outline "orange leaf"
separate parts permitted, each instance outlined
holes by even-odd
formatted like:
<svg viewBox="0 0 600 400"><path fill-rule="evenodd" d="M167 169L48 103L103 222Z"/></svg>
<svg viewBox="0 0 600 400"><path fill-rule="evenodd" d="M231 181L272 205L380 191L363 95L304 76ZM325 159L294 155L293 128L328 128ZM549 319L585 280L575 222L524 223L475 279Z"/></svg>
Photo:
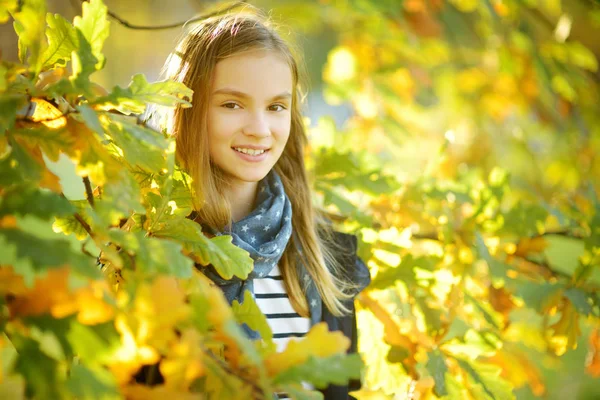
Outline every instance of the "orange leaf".
<svg viewBox="0 0 600 400"><path fill-rule="evenodd" d="M122 392L127 400L163 400L167 399L188 400L200 400L204 398L201 394L175 390L162 385L150 387L142 385L134 384L122 388Z"/></svg>
<svg viewBox="0 0 600 400"><path fill-rule="evenodd" d="M594 377L600 377L600 328L596 328L591 332L589 339L590 349L587 356L586 361L586 373L587 373Z"/></svg>
<svg viewBox="0 0 600 400"><path fill-rule="evenodd" d="M102 299L109 291L105 281L90 281L89 285L73 290L69 288L69 282L70 267L49 270L44 278L37 277L32 288L24 290L17 285L6 290L15 297L8 305L12 316L26 316L39 315L50 312L54 318L62 318L78 312L77 318L80 323L91 325L106 322L112 319L114 315L114 309Z"/></svg>
<svg viewBox="0 0 600 400"><path fill-rule="evenodd" d="M501 376L512 383L516 388L520 388L527 384L531 389L535 396L539 397L544 395L546 391L542 376L537 366L529 360L525 353L515 347L511 346L510 350L506 347L501 350L497 351L495 355L489 358L488 361L501 367L502 372Z"/></svg>
<svg viewBox="0 0 600 400"><path fill-rule="evenodd" d="M418 344L409 337L401 332L400 328L388 313L378 302L373 299L366 293L362 293L359 297L359 301L366 307L370 309L378 320L384 325L384 341L392 346L400 347L408 350L409 355L402 361L403 366L407 369L410 375L414 377L418 376L417 372L415 368L417 363L415 356L418 350Z"/></svg>
<svg viewBox="0 0 600 400"><path fill-rule="evenodd" d="M196 330L191 329L184 331L179 340L172 348L167 357L160 364L160 371L165 380L165 385L171 389L188 390L191 383L197 378L204 374L204 367L202 361L202 351L199 345L201 338Z"/></svg>
<svg viewBox="0 0 600 400"><path fill-rule="evenodd" d="M533 238L522 238L520 239L515 252L515 255L522 257L526 257L528 254L535 253L541 253L548 245L548 243L543 236L538 236Z"/></svg>

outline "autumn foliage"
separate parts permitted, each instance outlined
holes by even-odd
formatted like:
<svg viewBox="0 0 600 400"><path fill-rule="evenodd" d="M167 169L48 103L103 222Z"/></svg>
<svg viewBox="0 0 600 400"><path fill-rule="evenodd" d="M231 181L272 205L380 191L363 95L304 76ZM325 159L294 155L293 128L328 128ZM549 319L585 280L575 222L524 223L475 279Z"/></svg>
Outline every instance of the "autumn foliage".
<svg viewBox="0 0 600 400"><path fill-rule="evenodd" d="M163 107L190 106L191 89L171 82L148 82L142 74L134 75L129 86L107 90L90 79L107 62L102 52L111 24L101 0L87 2L72 23L57 14L46 14L45 0L1 1L0 23L12 18L19 37L20 62L0 61L0 287L2 307L0 398L250 399L268 397L281 390L298 399L319 399L321 394L302 385L306 381L319 388L361 377L363 385L356 398L469 399L512 399L525 390L535 397L547 395L546 371L579 346L587 346L582 368L589 377L600 378L600 205L598 184L600 143L598 62L584 44L569 39L569 23L558 1L535 2L446 0L356 1L351 8L334 1L303 2L304 18L321 21L336 33L339 44L330 51L323 73L327 102L351 106L355 114L339 129L328 117L314 122L306 161L312 174L318 205L330 212L340 229L353 232L361 239L359 254L369 264L374 281L357 299L360 355L346 356L349 340L319 324L306 337L277 354L267 322L250 296L231 307L200 270L211 263L223 277L247 277L253 261L226 236L206 238L198 224L185 218L192 211L189 176L176 166L174 139L148 127L141 116L149 103ZM86 199L68 199L52 164L67 156L86 188ZM241 322L260 332L263 340L251 342L242 334ZM558 20L563 28L548 32L538 15Z"/></svg>

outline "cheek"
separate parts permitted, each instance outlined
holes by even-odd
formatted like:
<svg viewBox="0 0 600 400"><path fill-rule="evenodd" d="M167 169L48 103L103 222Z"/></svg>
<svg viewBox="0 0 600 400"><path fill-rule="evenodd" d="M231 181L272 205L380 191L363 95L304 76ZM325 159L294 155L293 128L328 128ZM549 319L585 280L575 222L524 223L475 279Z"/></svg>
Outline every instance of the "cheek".
<svg viewBox="0 0 600 400"><path fill-rule="evenodd" d="M278 140L283 143L280 143L284 146L289 137L291 129L291 120L289 117L288 119L284 119L280 121L278 121L276 130L275 131L278 136Z"/></svg>

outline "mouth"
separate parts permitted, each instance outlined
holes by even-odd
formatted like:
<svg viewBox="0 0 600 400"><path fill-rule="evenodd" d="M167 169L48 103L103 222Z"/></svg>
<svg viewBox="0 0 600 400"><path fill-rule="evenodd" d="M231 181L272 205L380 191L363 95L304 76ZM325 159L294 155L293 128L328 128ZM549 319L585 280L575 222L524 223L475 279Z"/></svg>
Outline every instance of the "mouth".
<svg viewBox="0 0 600 400"><path fill-rule="evenodd" d="M271 149L256 149L246 148L232 147L232 149L239 153L252 156L259 156L269 151Z"/></svg>
<svg viewBox="0 0 600 400"><path fill-rule="evenodd" d="M258 162L262 161L267 158L270 149L258 149L236 148L232 148L239 157L244 160L250 162Z"/></svg>

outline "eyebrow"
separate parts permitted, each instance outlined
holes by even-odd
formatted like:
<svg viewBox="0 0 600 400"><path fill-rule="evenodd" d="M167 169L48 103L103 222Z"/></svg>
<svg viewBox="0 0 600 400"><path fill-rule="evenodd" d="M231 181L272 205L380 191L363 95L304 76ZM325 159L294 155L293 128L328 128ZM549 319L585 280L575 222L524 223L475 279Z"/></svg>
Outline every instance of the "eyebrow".
<svg viewBox="0 0 600 400"><path fill-rule="evenodd" d="M228 95L232 95L240 98L249 99L251 96L243 92L237 90L226 88L222 88L224 89L220 89L213 92L213 95L224 94ZM286 91L273 97L270 99L271 101L285 99L290 99L292 96L290 92Z"/></svg>

